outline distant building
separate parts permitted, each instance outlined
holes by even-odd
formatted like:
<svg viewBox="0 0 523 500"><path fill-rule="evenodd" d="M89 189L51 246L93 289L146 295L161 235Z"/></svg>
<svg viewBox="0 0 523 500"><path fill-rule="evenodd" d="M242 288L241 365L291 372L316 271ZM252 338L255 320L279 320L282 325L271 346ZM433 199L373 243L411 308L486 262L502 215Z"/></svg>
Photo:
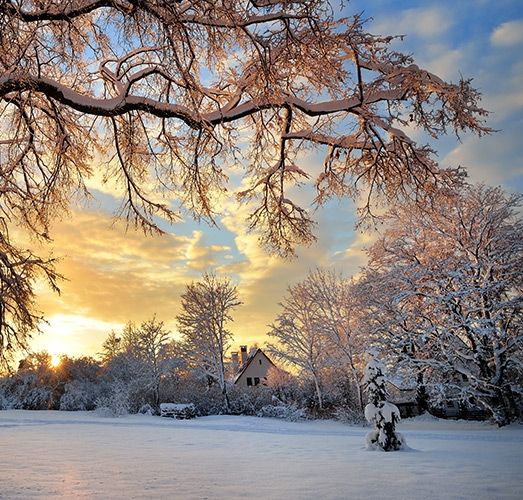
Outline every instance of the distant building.
<svg viewBox="0 0 523 500"><path fill-rule="evenodd" d="M386 380L386 387L389 397L390 402L396 405L400 411L401 418L405 418L412 417L420 414L419 408L416 399L416 387L411 384L406 384L400 377L393 380Z"/></svg>
<svg viewBox="0 0 523 500"><path fill-rule="evenodd" d="M240 346L240 353L235 352L231 354L231 360L233 368L236 373L234 380L234 384L243 387L253 387L261 384L266 386L267 374L270 368L276 367L267 355L259 348L255 348L247 355L247 346Z"/></svg>

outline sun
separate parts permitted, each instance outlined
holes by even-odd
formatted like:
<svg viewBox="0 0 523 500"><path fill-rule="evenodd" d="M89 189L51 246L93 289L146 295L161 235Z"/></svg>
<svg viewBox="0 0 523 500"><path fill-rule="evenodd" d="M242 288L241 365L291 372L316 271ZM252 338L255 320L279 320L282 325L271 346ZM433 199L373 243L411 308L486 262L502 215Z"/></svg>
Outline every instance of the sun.
<svg viewBox="0 0 523 500"><path fill-rule="evenodd" d="M57 354L52 354L51 357L51 365L53 368L58 367L61 361L61 357Z"/></svg>

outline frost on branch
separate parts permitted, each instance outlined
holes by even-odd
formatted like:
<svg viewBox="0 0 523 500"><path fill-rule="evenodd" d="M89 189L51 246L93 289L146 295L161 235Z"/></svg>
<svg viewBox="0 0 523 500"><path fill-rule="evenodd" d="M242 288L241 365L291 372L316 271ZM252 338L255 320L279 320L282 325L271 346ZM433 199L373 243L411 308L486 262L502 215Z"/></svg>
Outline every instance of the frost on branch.
<svg viewBox="0 0 523 500"><path fill-rule="evenodd" d="M369 249L369 264L364 268L357 292L369 337L387 344L391 357L408 347L409 354L395 361L414 378L420 377L428 388L435 391L442 387L455 399L485 408L499 425L505 425L520 418L521 389L523 340L523 220L521 216L522 195L509 194L500 189L479 185L469 186L451 196L440 195L432 206L421 207L414 204L396 208L388 214L389 225L382 238Z"/></svg>
<svg viewBox="0 0 523 500"><path fill-rule="evenodd" d="M368 433L366 440L368 449L380 449L384 451L395 451L400 449L405 445L405 441L402 435L395 430L395 426L400 420L400 413L398 408L393 404L386 400L387 394L385 386L384 368L383 364L375 359L371 358L365 369L364 376L364 383L366 387L369 402L365 408L365 417L368 422L374 424L374 429Z"/></svg>
<svg viewBox="0 0 523 500"><path fill-rule="evenodd" d="M155 215L175 221L179 214L171 199L175 198L196 217L213 221L220 210L219 195L225 195L229 168L243 164L246 178L238 199L251 207L250 223L266 246L286 256L298 244L313 241L311 213L291 195L302 182L314 184L317 204L336 196L356 196L361 191L369 194L360 215L369 217L375 199L411 199L459 179L459 171L438 169L429 147L417 144L404 130L417 126L436 138L448 131L489 132L482 122L486 112L478 106L479 95L466 80L450 84L416 65L411 57L391 50L392 37L369 34L359 16L335 18L335 6L321 0L275 0L261 2L233 0L227 2L147 0L85 0L28 2L9 0L0 3L0 167L4 180L0 188L2 211L27 221L34 229L45 232L50 215L67 205L72 191L85 189L84 181L93 174L93 168L101 169L104 177L117 180L123 192L121 213L143 229L159 231ZM317 149L323 156L323 169L315 179L298 154L306 148Z"/></svg>

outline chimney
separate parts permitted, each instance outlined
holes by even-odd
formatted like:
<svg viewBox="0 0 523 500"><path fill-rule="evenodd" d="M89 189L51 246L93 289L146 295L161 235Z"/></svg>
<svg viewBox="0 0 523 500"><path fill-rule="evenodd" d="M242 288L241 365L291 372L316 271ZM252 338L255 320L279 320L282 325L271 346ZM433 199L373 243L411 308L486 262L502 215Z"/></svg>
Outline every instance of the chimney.
<svg viewBox="0 0 523 500"><path fill-rule="evenodd" d="M248 357L247 350L247 346L243 345L241 346L240 347L241 361L242 365L246 363Z"/></svg>
<svg viewBox="0 0 523 500"><path fill-rule="evenodd" d="M236 373L238 370L240 365L239 360L239 353L237 352L232 352L231 355L231 363L233 372Z"/></svg>

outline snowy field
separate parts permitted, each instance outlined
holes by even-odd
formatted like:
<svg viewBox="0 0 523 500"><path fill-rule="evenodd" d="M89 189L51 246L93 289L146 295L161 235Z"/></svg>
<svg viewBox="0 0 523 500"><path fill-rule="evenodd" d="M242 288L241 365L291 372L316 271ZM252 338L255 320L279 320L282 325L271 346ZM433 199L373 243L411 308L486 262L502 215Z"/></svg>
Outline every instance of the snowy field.
<svg viewBox="0 0 523 500"><path fill-rule="evenodd" d="M137 415L112 419L86 412L0 411L0 498L83 498L266 499L451 499L523 499L523 426L498 429L483 423L441 421L424 418L405 421L400 425L411 450L387 453L366 451L363 447L365 428L324 421L296 423L251 417L216 416L184 421Z"/></svg>

